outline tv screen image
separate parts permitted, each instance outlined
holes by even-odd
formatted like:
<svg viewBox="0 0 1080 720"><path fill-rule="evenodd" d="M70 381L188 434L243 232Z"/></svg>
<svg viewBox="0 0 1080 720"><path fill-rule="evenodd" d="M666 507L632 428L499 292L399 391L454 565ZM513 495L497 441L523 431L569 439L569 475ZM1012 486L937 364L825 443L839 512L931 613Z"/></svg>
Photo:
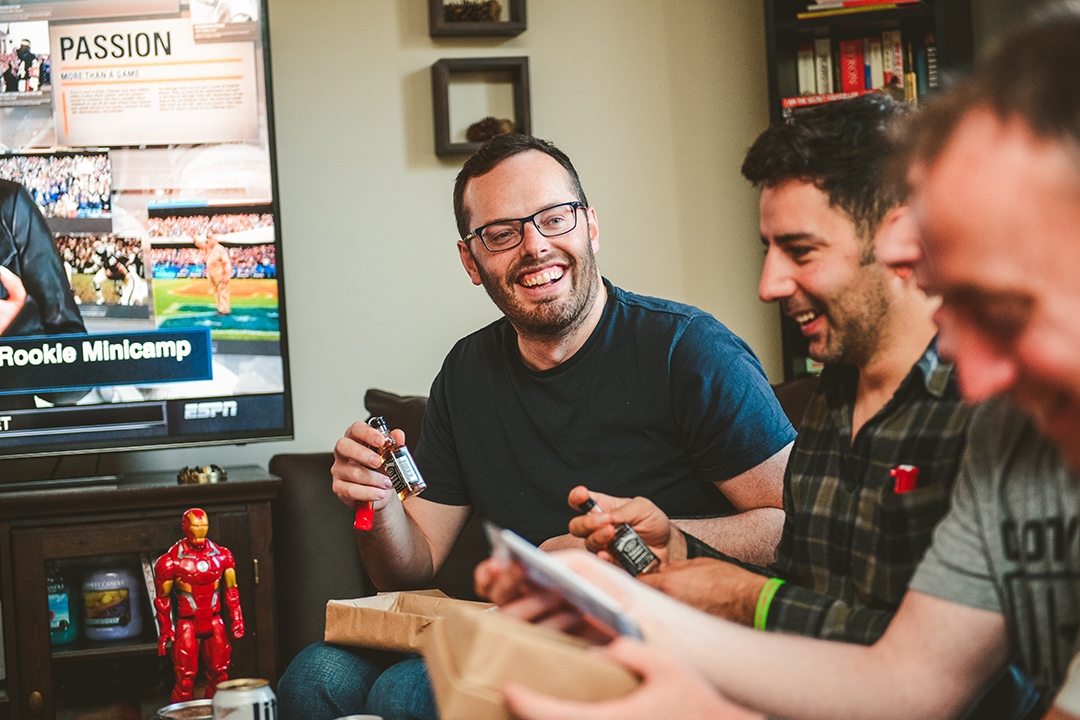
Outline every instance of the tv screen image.
<svg viewBox="0 0 1080 720"><path fill-rule="evenodd" d="M19 89L20 102L0 92L0 178L19 184L36 210L21 238L0 238L0 263L23 280L29 295L19 314L0 334L0 459L285 439L293 437L279 211L275 172L265 5L255 0L233 3L236 9L225 23L208 21L201 4L170 0L127 0L123 3L49 0L19 5L0 5L0 21L12 29L0 35L0 61L30 40L37 80Z"/></svg>
<svg viewBox="0 0 1080 720"><path fill-rule="evenodd" d="M89 317L121 317L146 319L150 318L149 289L145 268L145 253L142 240L138 238L123 238L110 235L87 234L83 235L59 234L55 236L55 245L62 260L72 294L84 320Z"/></svg>
<svg viewBox="0 0 1080 720"><path fill-rule="evenodd" d="M94 218L111 216L111 177L107 152L89 153L10 154L0 157L0 177L19 183L29 191L47 218Z"/></svg>
<svg viewBox="0 0 1080 720"><path fill-rule="evenodd" d="M149 222L154 285L154 305L159 327L176 328L195 325L209 327L213 338L220 341L259 341L277 343L279 336L279 309L273 215L265 207L248 206L235 208L200 208L186 211L175 209L152 209Z"/></svg>
<svg viewBox="0 0 1080 720"><path fill-rule="evenodd" d="M0 40L0 106L40 102L47 103L51 84L51 63L49 43L48 21L34 21L5 23L4 35Z"/></svg>
<svg viewBox="0 0 1080 720"><path fill-rule="evenodd" d="M110 231L112 227L112 196L110 163L107 151L78 152L24 153L0 155L0 178L18 183L28 191L41 210L50 228L55 231Z"/></svg>

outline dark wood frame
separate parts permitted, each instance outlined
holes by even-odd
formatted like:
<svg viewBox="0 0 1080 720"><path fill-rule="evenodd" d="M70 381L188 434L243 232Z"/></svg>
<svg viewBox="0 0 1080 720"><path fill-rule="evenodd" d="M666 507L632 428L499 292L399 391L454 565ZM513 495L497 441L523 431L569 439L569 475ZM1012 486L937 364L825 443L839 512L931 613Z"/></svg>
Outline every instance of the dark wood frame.
<svg viewBox="0 0 1080 720"><path fill-rule="evenodd" d="M429 33L431 37L499 36L515 36L526 30L526 0L501 0L509 3L508 9L510 20L495 22L446 22L445 17L444 4L443 0L428 0L429 8Z"/></svg>
<svg viewBox="0 0 1080 720"><path fill-rule="evenodd" d="M531 135L531 123L528 58L523 57L500 57L441 59L432 65L432 82L435 138L435 151L438 156L473 154L482 144L470 142L454 143L450 140L449 89L450 74L458 73L509 72L513 76L514 118L516 131Z"/></svg>

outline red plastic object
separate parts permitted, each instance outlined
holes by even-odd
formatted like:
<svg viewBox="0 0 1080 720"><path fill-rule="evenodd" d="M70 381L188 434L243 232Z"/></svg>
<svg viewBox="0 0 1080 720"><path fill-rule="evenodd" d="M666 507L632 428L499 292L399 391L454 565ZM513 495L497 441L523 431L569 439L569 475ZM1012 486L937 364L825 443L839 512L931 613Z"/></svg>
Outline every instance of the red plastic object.
<svg viewBox="0 0 1080 720"><path fill-rule="evenodd" d="M894 494L902 494L916 489L919 470L917 467L910 465L900 465L890 471L890 476L895 479Z"/></svg>
<svg viewBox="0 0 1080 720"><path fill-rule="evenodd" d="M373 509L370 502L366 502L358 506L354 523L354 529L366 531L372 529L373 525Z"/></svg>

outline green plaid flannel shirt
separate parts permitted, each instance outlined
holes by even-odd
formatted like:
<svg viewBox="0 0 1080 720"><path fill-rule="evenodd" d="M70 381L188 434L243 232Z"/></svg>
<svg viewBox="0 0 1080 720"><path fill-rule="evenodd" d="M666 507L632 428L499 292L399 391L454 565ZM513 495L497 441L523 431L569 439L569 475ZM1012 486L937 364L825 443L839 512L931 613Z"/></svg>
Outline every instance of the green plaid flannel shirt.
<svg viewBox="0 0 1080 720"><path fill-rule="evenodd" d="M932 530L948 508L950 492L958 470L970 408L961 401L952 366L941 361L934 340L891 399L860 431L853 444L850 436L858 373L852 366L827 366L807 409L785 473L784 494L785 523L776 558L768 570L785 580L770 603L766 629L870 645L882 635L905 592L910 578L931 540ZM916 489L896 495L890 471L903 463L920 468ZM699 541L689 540L690 557L717 554Z"/></svg>

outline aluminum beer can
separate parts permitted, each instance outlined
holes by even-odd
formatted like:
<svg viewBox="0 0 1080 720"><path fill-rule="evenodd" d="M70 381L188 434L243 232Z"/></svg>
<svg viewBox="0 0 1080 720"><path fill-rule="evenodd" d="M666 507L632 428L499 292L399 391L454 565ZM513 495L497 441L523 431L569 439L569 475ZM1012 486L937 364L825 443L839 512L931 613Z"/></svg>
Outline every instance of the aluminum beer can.
<svg viewBox="0 0 1080 720"><path fill-rule="evenodd" d="M277 706L276 697L265 679L234 679L221 682L217 687L212 702L213 720L277 720Z"/></svg>

